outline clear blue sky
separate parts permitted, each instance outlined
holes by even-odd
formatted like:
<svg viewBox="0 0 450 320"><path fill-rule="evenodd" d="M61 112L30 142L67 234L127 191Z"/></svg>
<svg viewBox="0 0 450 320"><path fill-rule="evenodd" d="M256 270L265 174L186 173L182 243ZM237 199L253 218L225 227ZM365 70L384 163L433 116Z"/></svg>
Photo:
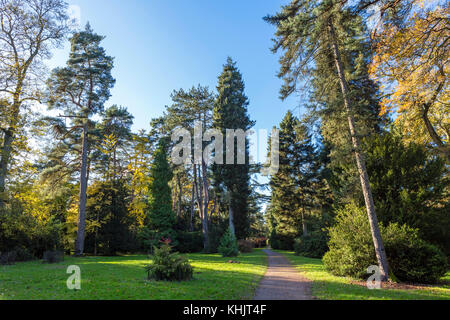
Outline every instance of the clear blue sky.
<svg viewBox="0 0 450 320"><path fill-rule="evenodd" d="M170 93L175 89L183 88L187 89L196 84L206 85L215 90L217 80L227 56L231 56L237 63L246 84L246 93L250 100L249 111L251 118L256 121L255 129L269 129L278 124L288 109L292 109L299 105L300 98L294 97L283 103L277 96L282 81L275 76L279 68L278 57L269 50L275 28L261 20L265 15L276 13L287 0L95 0L68 0L69 4L78 6L81 10L81 27L88 21L96 33L106 36L103 45L109 55L115 57L115 66L113 72L116 82L108 105L115 104L126 106L135 117L134 130L149 129L149 121L163 112L165 105L170 104ZM49 64L51 68L64 65L68 55L69 46L62 50L58 50Z"/></svg>

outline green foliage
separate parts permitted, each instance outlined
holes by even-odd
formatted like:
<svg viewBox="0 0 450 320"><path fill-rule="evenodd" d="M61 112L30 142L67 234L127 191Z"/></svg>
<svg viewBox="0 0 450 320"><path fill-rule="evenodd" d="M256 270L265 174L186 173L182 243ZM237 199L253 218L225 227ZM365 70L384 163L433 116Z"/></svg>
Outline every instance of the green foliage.
<svg viewBox="0 0 450 320"><path fill-rule="evenodd" d="M220 244L218 248L218 252L224 257L234 257L238 255L239 251L237 241L235 236L231 231L229 227L221 239Z"/></svg>
<svg viewBox="0 0 450 320"><path fill-rule="evenodd" d="M167 142L164 138L159 141L158 146L153 156L154 158L150 171L149 200L147 218L145 224L153 231L157 232L157 236L158 240L164 237L175 240L175 233L173 229L176 221L175 213L172 210L172 202L171 191L169 183L172 178L172 173L167 156Z"/></svg>
<svg viewBox="0 0 450 320"><path fill-rule="evenodd" d="M410 228L405 225L401 226L397 224L390 224L383 232L386 252L389 260L390 266L396 278L402 281L425 283L434 283L438 282L440 278L444 276L448 269L447 259L443 252L433 245L426 242L419 238L418 231Z"/></svg>
<svg viewBox="0 0 450 320"><path fill-rule="evenodd" d="M446 188L448 184L447 170L444 161L438 157L434 157L423 147L414 143L405 145L401 136L394 131L393 133L386 133L366 139L365 144L368 151L367 160L367 167L369 174L379 221L385 226L393 222L419 229L419 237L440 247L450 256L450 210Z"/></svg>
<svg viewBox="0 0 450 320"><path fill-rule="evenodd" d="M148 279L172 281L177 281L190 280L193 275L193 269L186 258L182 256L177 253L172 253L170 245L166 243L159 248L155 247L154 249L153 260L152 264L145 267L148 274Z"/></svg>
<svg viewBox="0 0 450 320"><path fill-rule="evenodd" d="M323 258L324 265L332 274L340 276L349 276L359 278L367 278L366 270L371 265L377 265L367 214L364 209L350 204L339 210L336 219L336 225L329 229L330 235L329 245L330 249ZM436 247L427 243L419 238L417 231L406 226L400 226L396 224L391 224L384 228L380 228L392 274L400 281L412 281L426 283L434 282L445 274L447 264L445 255Z"/></svg>
<svg viewBox="0 0 450 320"><path fill-rule="evenodd" d="M302 235L301 237L295 239L294 246L294 250L297 255L314 258L322 258L328 250L328 245L327 243L329 239L326 231L318 230L317 231L311 232L306 235Z"/></svg>
<svg viewBox="0 0 450 320"><path fill-rule="evenodd" d="M238 246L239 252L244 253L248 253L252 252L254 247L254 243L252 241L243 239L239 239L241 240L238 240Z"/></svg>
<svg viewBox="0 0 450 320"><path fill-rule="evenodd" d="M203 236L201 232L187 232L179 231L177 234L177 241L178 243L175 248L178 252L185 253L201 252L203 249Z"/></svg>
<svg viewBox="0 0 450 320"><path fill-rule="evenodd" d="M64 260L64 252L59 250L48 250L50 251L45 251L43 255L43 262L48 263L56 263L60 262Z"/></svg>
<svg viewBox="0 0 450 320"><path fill-rule="evenodd" d="M214 179L214 184L217 194L227 200L226 207L231 206L233 213L233 219L235 231L238 238L245 238L249 235L250 229L249 204L249 199L251 195L249 153L249 142L247 138L245 140L245 150L239 150L239 152L245 152L245 164L238 164L238 146L237 139L233 139L234 143L234 165L224 164L214 164L212 168ZM223 66L223 70L219 77L217 88L218 93L217 98L214 104L213 115L213 127L221 131L224 137L226 137L226 130L230 129L246 131L254 126L254 122L250 120L247 109L248 107L248 99L244 91L245 87L242 76L235 63L231 58L227 58L227 63ZM224 142L223 149L223 153L224 161L226 161L227 155L226 145Z"/></svg>
<svg viewBox="0 0 450 320"><path fill-rule="evenodd" d="M42 221L33 216L26 213L18 206L11 209L6 209L0 210L0 252L6 252L15 251L15 261L22 261L31 259L33 257L38 259L42 258L43 253L47 250L59 249L61 246L62 224L54 219L46 221Z"/></svg>
<svg viewBox="0 0 450 320"><path fill-rule="evenodd" d="M120 180L97 183L93 184L88 190L88 198L86 210L87 226L85 244L86 252L97 254L114 255L120 252L126 252L135 249L134 244L134 234L130 231L134 221L130 216L128 212L128 208L130 201L130 196L124 181Z"/></svg>

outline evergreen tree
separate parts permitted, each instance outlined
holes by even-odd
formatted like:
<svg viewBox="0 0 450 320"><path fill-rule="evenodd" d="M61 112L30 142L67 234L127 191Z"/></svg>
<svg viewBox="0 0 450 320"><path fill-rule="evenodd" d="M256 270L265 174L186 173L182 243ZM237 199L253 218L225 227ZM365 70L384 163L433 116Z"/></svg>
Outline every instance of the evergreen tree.
<svg viewBox="0 0 450 320"><path fill-rule="evenodd" d="M283 55L280 59L281 69L279 75L285 82L281 90L281 94L284 99L296 90L299 78L305 75L314 76L314 66L321 61L326 62L330 68L334 68L334 72L330 78L339 83L340 89L339 96L344 107L341 111L347 119L352 148L354 153L372 234L375 250L382 280L386 281L388 277L388 264L380 232L368 175L362 149L355 115L358 109L358 105L352 98L357 96L352 89L351 82L345 67L345 61L353 51L346 52L344 43L346 38L350 35L344 26L348 17L353 18L347 9L343 8L343 3L335 0L318 1L310 0L294 0L289 4L282 7L282 11L274 16L269 16L264 19L277 27L275 43L273 51L283 50Z"/></svg>
<svg viewBox="0 0 450 320"><path fill-rule="evenodd" d="M87 24L85 30L74 34L70 40L71 44L71 50L67 66L63 68L56 68L48 81L49 97L49 107L63 109L66 113L65 117L78 120L77 127L82 127L82 140L80 174L80 185L78 231L75 247L75 255L82 255L84 250L86 196L88 181L88 161L89 139L88 135L89 127L89 117L103 111L104 104L110 96L110 89L115 82L110 73L113 67L113 58L106 55L105 51L99 44L105 38L94 33L89 24Z"/></svg>
<svg viewBox="0 0 450 320"><path fill-rule="evenodd" d="M172 210L172 200L171 191L169 184L172 178L172 171L169 164L167 154L168 143L164 137L159 141L157 150L153 154L154 159L150 171L149 197L148 210L146 225L156 233L157 238L170 238L174 241L175 235L173 229L176 219L175 214Z"/></svg>
<svg viewBox="0 0 450 320"><path fill-rule="evenodd" d="M213 168L214 184L218 194L227 201L231 233L232 231L238 239L245 238L248 234L250 226L249 216L250 178L249 149L248 139L246 137L245 142L245 150L238 150L238 144L234 143L234 164L226 164L227 152L225 143L224 146L224 164L214 164ZM241 74L237 68L235 62L229 57L219 77L217 87L218 95L214 105L213 116L213 127L221 131L225 138L227 129L240 129L245 132L253 126L254 122L250 120L247 112L248 100L244 92L245 87ZM245 164L237 164L238 152L245 152Z"/></svg>
<svg viewBox="0 0 450 320"><path fill-rule="evenodd" d="M326 196L326 186L323 181L318 157L306 124L299 121L289 110L280 124L279 141L279 171L271 177L270 184L272 192L271 201L272 229L272 236L280 248L292 249L294 240L298 235L308 235L308 218L318 205Z"/></svg>

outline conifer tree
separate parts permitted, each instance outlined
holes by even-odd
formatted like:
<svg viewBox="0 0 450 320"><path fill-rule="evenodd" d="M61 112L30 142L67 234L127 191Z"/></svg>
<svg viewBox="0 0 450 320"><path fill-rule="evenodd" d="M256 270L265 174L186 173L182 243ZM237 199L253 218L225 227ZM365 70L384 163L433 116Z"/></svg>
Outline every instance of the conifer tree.
<svg viewBox="0 0 450 320"><path fill-rule="evenodd" d="M170 238L175 241L173 227L176 221L175 213L172 210L172 201L171 190L169 183L172 178L172 173L168 159L167 154L168 143L164 137L159 141L158 146L153 155L154 160L151 166L150 173L149 196L148 211L146 224L150 229L155 231L160 240L162 238Z"/></svg>
<svg viewBox="0 0 450 320"><path fill-rule="evenodd" d="M319 1L309 0L294 0L289 4L282 7L282 11L274 16L269 16L264 19L277 27L275 43L273 49L275 53L279 50L285 51L280 59L281 69L279 75L285 82L281 90L282 97L287 97L297 89L298 80L304 75L314 76L314 71L315 62L322 60L327 62L330 67L334 67L334 74L331 78L338 82L341 89L339 93L342 103L342 113L346 115L350 136L368 216L376 254L381 275L381 280L386 281L388 277L388 264L380 232L369 180L359 136L355 119L355 111L359 107L354 101L352 88L349 84L349 78L346 72L344 61L354 52L350 51L346 52L342 42L348 35L347 30L342 27L345 20L350 14L343 6L342 2L334 0Z"/></svg>
<svg viewBox="0 0 450 320"><path fill-rule="evenodd" d="M110 89L114 85L115 81L111 75L111 71L113 67L113 58L106 55L105 51L99 44L105 38L94 33L89 24L87 24L85 30L74 34L70 40L71 44L71 51L66 67L54 69L47 83L49 91L49 107L61 109L65 111L64 117L78 120L76 127L82 128L82 140L80 174L80 185L79 208L77 239L75 245L75 255L82 255L84 250L85 217L86 205L86 196L88 181L88 160L89 140L88 133L90 117L103 111L104 104L110 96Z"/></svg>
<svg viewBox="0 0 450 320"><path fill-rule="evenodd" d="M226 164L227 152L225 143L224 146L224 164L214 164L212 169L214 178L214 184L218 194L221 194L223 199L226 199L228 207L231 233L233 231L238 239L247 237L249 231L248 202L251 193L250 186L250 177L249 148L248 139L245 139L245 150L240 150L245 152L245 164L237 164L238 149L237 143L234 144L234 164ZM219 77L217 87L218 95L214 105L213 116L213 127L221 131L225 138L227 129L242 129L244 132L253 127L254 122L250 120L247 112L248 100L244 92L245 87L242 76L235 63L231 58L228 58Z"/></svg>

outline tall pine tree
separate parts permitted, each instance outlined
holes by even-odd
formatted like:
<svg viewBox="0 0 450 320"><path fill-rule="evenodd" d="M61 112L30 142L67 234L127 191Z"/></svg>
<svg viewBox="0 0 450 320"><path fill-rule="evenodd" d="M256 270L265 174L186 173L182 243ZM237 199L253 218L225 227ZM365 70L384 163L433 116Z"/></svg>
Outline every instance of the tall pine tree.
<svg viewBox="0 0 450 320"><path fill-rule="evenodd" d="M110 96L110 90L115 82L111 74L113 66L113 58L108 56L100 44L104 37L94 33L89 24L87 24L85 30L74 34L70 40L71 44L71 50L67 66L63 68L56 68L48 81L49 97L49 107L65 110L65 117L78 120L78 125L82 130L82 139L80 173L80 186L78 229L75 247L75 255L82 255L84 250L86 196L88 181L88 160L89 140L88 133L90 117L103 111L105 103Z"/></svg>
<svg viewBox="0 0 450 320"><path fill-rule="evenodd" d="M384 247L381 237L370 184L360 140L356 116L359 105L355 101L355 92L351 84L351 80L345 67L345 61L354 51L346 51L345 40L351 34L343 27L347 17L353 18L341 1L333 0L320 1L310 0L294 0L289 4L282 7L282 11L274 16L269 16L264 19L277 27L275 43L273 52L280 50L284 52L280 60L281 68L279 77L284 79L285 83L281 90L282 97L287 97L296 90L299 79L305 75L314 76L314 68L318 61L325 61L330 68L334 66L334 72L330 78L339 83L340 91L338 96L342 101L340 109L347 119L352 148L355 158L372 234L374 245L382 280L388 280L388 264Z"/></svg>

